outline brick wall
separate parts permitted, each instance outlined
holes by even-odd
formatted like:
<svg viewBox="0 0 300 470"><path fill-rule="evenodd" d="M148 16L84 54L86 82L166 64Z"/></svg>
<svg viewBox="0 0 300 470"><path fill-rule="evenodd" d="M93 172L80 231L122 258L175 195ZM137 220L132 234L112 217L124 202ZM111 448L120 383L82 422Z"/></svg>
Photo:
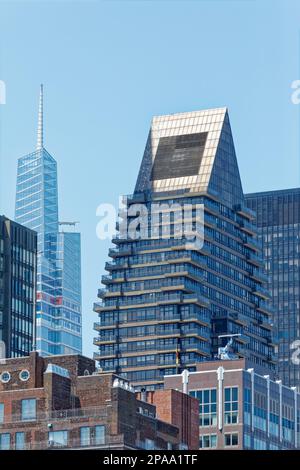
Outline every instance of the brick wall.
<svg viewBox="0 0 300 470"><path fill-rule="evenodd" d="M153 404L156 408L157 417L161 420L177 426L179 430L179 436L180 442L187 444L190 449L198 449L199 407L198 400L176 390L168 389L170 390L159 390L147 392L147 402Z"/></svg>
<svg viewBox="0 0 300 470"><path fill-rule="evenodd" d="M47 447L49 431L66 430L73 447L79 446L80 440L80 427L87 426L91 428L91 439L95 433L95 426L105 425L106 437L106 445L115 448L135 448L144 446L147 439L153 441L155 448L167 449L168 445L172 444L173 448L177 448L185 431L179 409L167 415L163 415L163 406L157 395L157 406L161 408L160 414L156 412L155 403L145 403L139 400L133 391L126 388L119 382L117 387L115 381L117 375L106 373L95 373L95 364L93 360L76 355L70 356L53 356L46 358L39 357L37 353L32 353L29 357L17 359L11 359L0 365L0 373L7 370L11 375L11 380L6 384L0 383L0 403L4 403L5 416L4 423L0 423L0 432L9 432L11 436L11 442L13 447L16 432L25 432L26 438L26 444L27 448ZM22 421L21 410L21 401L28 398L36 398L37 417L35 421ZM69 371L69 378L58 372L46 372L47 366L51 363ZM181 393L174 394L174 399L168 390L166 396L170 397L169 406L180 404ZM22 381L19 376L21 370L29 370L30 376L27 381ZM188 406L183 405L182 411L188 410ZM185 396L182 400L187 401Z"/></svg>

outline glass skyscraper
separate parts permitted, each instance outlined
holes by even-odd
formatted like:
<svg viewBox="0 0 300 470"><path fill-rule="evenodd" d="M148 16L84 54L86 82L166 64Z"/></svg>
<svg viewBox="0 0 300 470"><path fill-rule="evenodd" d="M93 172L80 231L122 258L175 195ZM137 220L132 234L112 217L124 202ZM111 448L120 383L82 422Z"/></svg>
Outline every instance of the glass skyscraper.
<svg viewBox="0 0 300 470"><path fill-rule="evenodd" d="M81 353L81 279L80 256L80 233L62 233L58 218L57 163L44 147L43 138L43 87L41 86L40 94L37 149L32 153L18 159L15 217L16 221L36 231L38 235L37 292L36 317L37 328L36 347L39 352L44 355Z"/></svg>
<svg viewBox="0 0 300 470"><path fill-rule="evenodd" d="M281 190L249 194L245 195L248 206L256 212L256 221L259 238L262 244L265 269L268 276L268 288L271 293L274 315L274 324L278 337L278 368L279 376L285 385L296 386L300 392L300 370L298 360L300 356L299 346L300 334L300 296L299 292L300 286L300 188ZM299 350L295 362L292 355Z"/></svg>
<svg viewBox="0 0 300 470"><path fill-rule="evenodd" d="M100 316L95 328L99 333L93 342L100 347L95 356L104 371L114 371L126 377L138 387L157 388L162 386L164 375L179 373L184 369L195 371L197 363L214 358L218 353L218 348L226 345L233 334L233 354L247 358L254 367L272 373L275 369L271 315L259 245L253 220L255 214L246 206L239 174L227 109L216 109L157 117L153 119L135 189L134 194L125 198L117 233L113 241L116 246L109 251L110 260L105 267L108 272L102 279L105 289L99 289L98 295L102 300L94 305L94 309ZM128 226L136 225L139 237L123 236L124 219ZM147 228L136 222L135 217L142 214L149 223ZM191 243L192 232L199 243ZM183 217L187 206L187 219Z"/></svg>
<svg viewBox="0 0 300 470"><path fill-rule="evenodd" d="M35 341L35 316L36 282L37 240L37 236L35 232L19 224L12 221L4 216L0 216L0 357L19 357L28 355L33 349Z"/></svg>

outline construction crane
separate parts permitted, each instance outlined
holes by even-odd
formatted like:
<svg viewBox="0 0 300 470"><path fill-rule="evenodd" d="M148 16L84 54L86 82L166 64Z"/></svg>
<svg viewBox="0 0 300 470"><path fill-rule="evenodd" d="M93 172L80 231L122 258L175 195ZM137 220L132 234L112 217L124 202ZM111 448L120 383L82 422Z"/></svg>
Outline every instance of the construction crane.
<svg viewBox="0 0 300 470"><path fill-rule="evenodd" d="M226 345L225 347L219 347L218 350L218 358L222 360L230 360L237 359L238 357L236 353L234 352L232 347L233 343L233 338L241 336L241 334L227 334L225 335L219 335L218 338L229 338L229 340Z"/></svg>
<svg viewBox="0 0 300 470"><path fill-rule="evenodd" d="M60 227L62 225L73 226L77 226L75 225L79 224L79 221L70 222L66 221L62 221L58 223Z"/></svg>
<svg viewBox="0 0 300 470"><path fill-rule="evenodd" d="M74 231L76 226L78 223L79 225L79 221L62 221L58 222L59 227L61 227L65 226L72 227ZM64 231L63 229L62 231Z"/></svg>

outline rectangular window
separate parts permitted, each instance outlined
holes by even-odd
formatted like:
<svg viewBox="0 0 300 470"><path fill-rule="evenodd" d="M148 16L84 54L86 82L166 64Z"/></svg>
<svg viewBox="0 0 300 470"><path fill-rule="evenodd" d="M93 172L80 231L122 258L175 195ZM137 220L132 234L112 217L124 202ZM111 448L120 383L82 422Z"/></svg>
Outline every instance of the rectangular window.
<svg viewBox="0 0 300 470"><path fill-rule="evenodd" d="M145 449L148 450L152 450L156 447L155 446L154 444L155 444L153 440L149 439L146 438L145 441Z"/></svg>
<svg viewBox="0 0 300 470"><path fill-rule="evenodd" d="M253 421L254 427L262 431L266 432L267 426L267 397L266 395L259 392L255 392L254 395L254 416Z"/></svg>
<svg viewBox="0 0 300 470"><path fill-rule="evenodd" d="M248 449L251 449L251 435L246 433L244 435L244 447Z"/></svg>
<svg viewBox="0 0 300 470"><path fill-rule="evenodd" d="M217 444L217 436L214 434L211 434L207 435L200 435L200 440L199 445L200 449L205 448L216 448Z"/></svg>
<svg viewBox="0 0 300 470"><path fill-rule="evenodd" d="M199 401L199 412L200 426L217 426L217 406L216 389L208 389L206 390L200 390L195 392L191 392L191 395L195 396Z"/></svg>
<svg viewBox="0 0 300 470"><path fill-rule="evenodd" d="M26 399L21 401L21 406L22 420L24 421L35 420L36 418L36 399Z"/></svg>
<svg viewBox="0 0 300 470"><path fill-rule="evenodd" d="M266 442L264 440L256 438L254 438L254 449L257 450L266 450L267 446L266 447Z"/></svg>
<svg viewBox="0 0 300 470"><path fill-rule="evenodd" d="M80 438L81 446L86 446L90 445L90 427L81 427L80 430Z"/></svg>
<svg viewBox="0 0 300 470"><path fill-rule="evenodd" d="M53 431L49 432L49 446L52 447L60 447L67 446L68 442L68 431L64 430L60 430L62 431Z"/></svg>
<svg viewBox="0 0 300 470"><path fill-rule="evenodd" d="M0 423L3 423L4 421L4 403L0 403Z"/></svg>
<svg viewBox="0 0 300 470"><path fill-rule="evenodd" d="M9 450L10 448L10 434L8 433L2 433L4 434L0 434L0 450Z"/></svg>
<svg viewBox="0 0 300 470"><path fill-rule="evenodd" d="M18 450L24 450L25 448L25 433L23 432L17 432L15 435L15 449Z"/></svg>
<svg viewBox="0 0 300 470"><path fill-rule="evenodd" d="M251 414L252 410L251 401L251 390L247 388L245 388L244 391L244 424L248 425L249 427L251 424Z"/></svg>
<svg viewBox="0 0 300 470"><path fill-rule="evenodd" d="M235 434L225 434L225 446L237 446L238 444L238 433L233 433Z"/></svg>
<svg viewBox="0 0 300 470"><path fill-rule="evenodd" d="M238 387L227 387L224 392L225 396L224 402L225 418L225 424L237 424L238 422Z"/></svg>
<svg viewBox="0 0 300 470"><path fill-rule="evenodd" d="M95 444L99 445L101 444L105 444L105 426L100 426L100 425L95 427Z"/></svg>

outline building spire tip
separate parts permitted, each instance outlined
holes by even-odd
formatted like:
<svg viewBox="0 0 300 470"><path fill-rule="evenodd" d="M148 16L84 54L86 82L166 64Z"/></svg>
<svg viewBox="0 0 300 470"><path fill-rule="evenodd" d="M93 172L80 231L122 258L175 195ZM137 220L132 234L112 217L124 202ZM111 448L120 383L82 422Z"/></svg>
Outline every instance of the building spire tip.
<svg viewBox="0 0 300 470"><path fill-rule="evenodd" d="M36 149L39 150L43 149L43 84L40 84L39 106L38 117L38 121L37 140L37 144Z"/></svg>

